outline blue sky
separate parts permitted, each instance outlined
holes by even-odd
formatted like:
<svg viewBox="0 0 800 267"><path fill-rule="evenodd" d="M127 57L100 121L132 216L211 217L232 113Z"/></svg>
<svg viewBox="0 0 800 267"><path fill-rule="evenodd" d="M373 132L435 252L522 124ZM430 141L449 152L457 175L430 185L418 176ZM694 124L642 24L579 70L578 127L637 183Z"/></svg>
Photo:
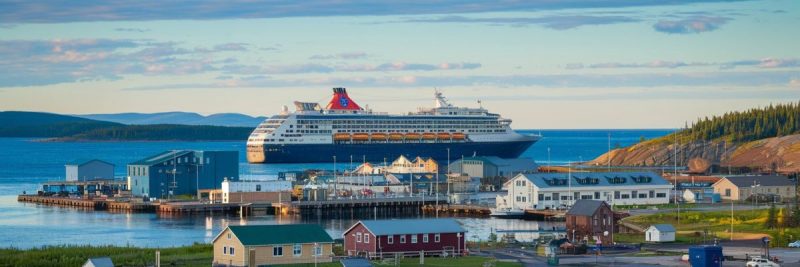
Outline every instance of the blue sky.
<svg viewBox="0 0 800 267"><path fill-rule="evenodd" d="M253 115L271 115L295 100L327 102L331 87L347 87L354 100L375 110L401 113L432 105L433 88L438 88L456 104L475 107L480 99L483 106L514 120L515 128L675 128L697 117L800 99L800 1L600 1L578 0L556 1L400 1L377 4L365 1L276 1L258 2L233 0L216 2L176 1L121 1L110 3L98 1L0 1L0 110L29 110L76 114L93 113L187 111L202 113L238 112Z"/></svg>

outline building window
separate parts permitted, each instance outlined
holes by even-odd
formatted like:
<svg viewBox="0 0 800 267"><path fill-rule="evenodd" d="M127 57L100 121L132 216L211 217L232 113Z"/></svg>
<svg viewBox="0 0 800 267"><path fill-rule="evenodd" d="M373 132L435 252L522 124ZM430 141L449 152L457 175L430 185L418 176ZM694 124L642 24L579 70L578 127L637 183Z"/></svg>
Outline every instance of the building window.
<svg viewBox="0 0 800 267"><path fill-rule="evenodd" d="M232 257L233 255L234 257L235 253L234 247L230 247L229 249L229 253Z"/></svg>
<svg viewBox="0 0 800 267"><path fill-rule="evenodd" d="M627 194L622 194L621 197L623 199L629 199L629 195Z"/></svg>
<svg viewBox="0 0 800 267"><path fill-rule="evenodd" d="M649 198L654 198L655 196L655 191L651 190L649 192Z"/></svg>
<svg viewBox="0 0 800 267"><path fill-rule="evenodd" d="M322 245L319 245L314 247L315 253L315 255L322 255Z"/></svg>
<svg viewBox="0 0 800 267"><path fill-rule="evenodd" d="M387 243L389 244L393 244L393 235L391 235L387 237Z"/></svg>
<svg viewBox="0 0 800 267"><path fill-rule="evenodd" d="M417 235L415 234L413 235L411 235L411 243L413 244L417 243Z"/></svg>
<svg viewBox="0 0 800 267"><path fill-rule="evenodd" d="M370 239L370 235L368 234L364 234L364 243L369 243Z"/></svg>
<svg viewBox="0 0 800 267"><path fill-rule="evenodd" d="M298 256L300 256L302 253L302 245L300 244L294 244L293 249L293 255Z"/></svg>
<svg viewBox="0 0 800 267"><path fill-rule="evenodd" d="M666 197L666 193L657 193L656 196L658 198L664 198Z"/></svg>
<svg viewBox="0 0 800 267"><path fill-rule="evenodd" d="M636 191L632 191L631 196L631 198L635 198L633 199L637 198L638 194L638 192Z"/></svg>
<svg viewBox="0 0 800 267"><path fill-rule="evenodd" d="M543 201L544 199L544 194L540 194L542 193L538 194L538 199L539 201Z"/></svg>
<svg viewBox="0 0 800 267"><path fill-rule="evenodd" d="M256 187L256 191L259 192L261 191L261 185L257 184Z"/></svg>
<svg viewBox="0 0 800 267"><path fill-rule="evenodd" d="M273 247L273 256L275 257L279 257L283 255L283 251L281 246L275 246L277 247Z"/></svg>
<svg viewBox="0 0 800 267"><path fill-rule="evenodd" d="M600 192L594 192L594 199L600 199Z"/></svg>
<svg viewBox="0 0 800 267"><path fill-rule="evenodd" d="M223 255L227 255L228 254L227 250L228 252L228 248L229 247L225 246L223 248Z"/></svg>
<svg viewBox="0 0 800 267"><path fill-rule="evenodd" d="M428 234L424 234L423 237L423 243L428 243L429 241L429 236Z"/></svg>
<svg viewBox="0 0 800 267"><path fill-rule="evenodd" d="M406 243L406 235L401 235L400 238L400 243Z"/></svg>
<svg viewBox="0 0 800 267"><path fill-rule="evenodd" d="M725 189L725 196L730 197L731 195L731 189Z"/></svg>
<svg viewBox="0 0 800 267"><path fill-rule="evenodd" d="M614 194L614 199L620 199L620 193L619 191L615 191Z"/></svg>
<svg viewBox="0 0 800 267"><path fill-rule="evenodd" d="M231 237L231 233L228 233L227 235L227 239L229 239L230 241Z"/></svg>
<svg viewBox="0 0 800 267"><path fill-rule="evenodd" d="M359 231L359 233L356 233L356 242L359 243L357 242L362 242L362 235Z"/></svg>
<svg viewBox="0 0 800 267"><path fill-rule="evenodd" d="M440 234L435 234L434 242L439 243L440 241Z"/></svg>

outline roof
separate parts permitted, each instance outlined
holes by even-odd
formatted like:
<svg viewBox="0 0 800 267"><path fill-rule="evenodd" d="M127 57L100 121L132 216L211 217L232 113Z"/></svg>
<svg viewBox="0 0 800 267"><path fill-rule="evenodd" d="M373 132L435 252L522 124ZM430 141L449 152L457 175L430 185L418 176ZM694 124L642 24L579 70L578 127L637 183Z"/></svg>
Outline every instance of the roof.
<svg viewBox="0 0 800 267"><path fill-rule="evenodd" d="M672 224L655 224L650 226L656 229L660 232L674 232L676 231Z"/></svg>
<svg viewBox="0 0 800 267"><path fill-rule="evenodd" d="M571 174L571 181L566 180L570 174L566 173L540 173L520 174L516 177L523 176L539 188L558 188L571 186L574 187L620 186L658 185L669 186L673 186L661 176L652 172L575 172Z"/></svg>
<svg viewBox="0 0 800 267"><path fill-rule="evenodd" d="M520 158L506 159L495 156L480 156L476 157L468 157L463 160L479 160L496 166L499 168L503 168L515 170L535 170L539 167L534 160L529 158Z"/></svg>
<svg viewBox="0 0 800 267"><path fill-rule="evenodd" d="M96 159L76 159L78 160L73 160L68 162L64 165L71 166L79 166L87 164L95 161L104 163L110 165L114 166L114 164L102 160Z"/></svg>
<svg viewBox="0 0 800 267"><path fill-rule="evenodd" d="M110 257L101 257L99 258L91 258L86 261L83 266L104 267L114 267L114 265Z"/></svg>
<svg viewBox="0 0 800 267"><path fill-rule="evenodd" d="M165 151L155 155L130 163L129 165L153 165L161 163L165 161L171 160L175 158L183 156L187 154L193 153L193 151L187 150L172 150L170 151Z"/></svg>
<svg viewBox="0 0 800 267"><path fill-rule="evenodd" d="M443 218L441 219L408 219L386 220L367 220L359 222L372 233L377 236L401 234L415 234L438 233L456 233L467 232L455 219ZM358 224L356 224L345 232L346 233Z"/></svg>
<svg viewBox="0 0 800 267"><path fill-rule="evenodd" d="M728 180L736 186L739 187L749 187L755 184L763 186L793 186L794 182L790 180L785 176L775 175L755 175L751 176L728 176L723 178Z"/></svg>
<svg viewBox="0 0 800 267"><path fill-rule="evenodd" d="M568 210L567 215L590 216L594 215L597 210L605 203L604 201L594 200L586 200L582 199L576 201L572 207Z"/></svg>
<svg viewBox="0 0 800 267"><path fill-rule="evenodd" d="M285 224L281 225L259 225L237 226L227 226L244 246L253 246L277 244L314 243L332 243L333 239L330 236L321 226L314 224Z"/></svg>

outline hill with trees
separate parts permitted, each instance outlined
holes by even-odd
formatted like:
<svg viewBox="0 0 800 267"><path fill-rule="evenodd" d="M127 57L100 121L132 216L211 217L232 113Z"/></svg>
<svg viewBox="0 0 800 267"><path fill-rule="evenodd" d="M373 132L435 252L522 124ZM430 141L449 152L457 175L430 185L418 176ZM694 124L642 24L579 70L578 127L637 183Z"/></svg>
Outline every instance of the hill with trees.
<svg viewBox="0 0 800 267"><path fill-rule="evenodd" d="M234 140L241 141L245 140L253 129L253 127L234 127L191 125L161 124L145 125L127 125L119 123L95 120L71 116L50 113L15 111L0 112L0 137L48 138L53 141L104 140L144 140L149 141L172 140Z"/></svg>
<svg viewBox="0 0 800 267"><path fill-rule="evenodd" d="M617 166L686 166L692 159L703 159L714 165L731 168L747 168L752 170L793 172L800 171L800 102L768 106L742 111L729 112L723 115L699 119L690 126L663 137L650 140L644 140L632 146L612 150L587 163L589 165L604 165L609 164Z"/></svg>

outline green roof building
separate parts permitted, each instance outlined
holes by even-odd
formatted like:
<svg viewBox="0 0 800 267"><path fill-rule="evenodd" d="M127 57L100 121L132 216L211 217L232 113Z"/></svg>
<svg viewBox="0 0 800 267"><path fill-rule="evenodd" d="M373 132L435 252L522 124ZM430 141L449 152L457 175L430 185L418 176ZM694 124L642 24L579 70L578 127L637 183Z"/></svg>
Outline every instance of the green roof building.
<svg viewBox="0 0 800 267"><path fill-rule="evenodd" d="M287 224L283 225L267 225L229 226L225 229L213 240L214 248L214 266L251 266L251 262L256 266L324 262L331 262L333 258L332 247L334 241L331 237L321 226L314 224Z"/></svg>

